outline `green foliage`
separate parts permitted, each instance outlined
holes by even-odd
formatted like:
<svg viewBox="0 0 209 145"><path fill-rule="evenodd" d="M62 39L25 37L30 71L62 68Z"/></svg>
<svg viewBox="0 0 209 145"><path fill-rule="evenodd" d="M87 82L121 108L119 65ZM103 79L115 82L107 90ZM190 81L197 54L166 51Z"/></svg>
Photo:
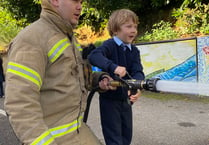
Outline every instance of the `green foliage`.
<svg viewBox="0 0 209 145"><path fill-rule="evenodd" d="M33 0L33 2L37 4L41 4L41 0Z"/></svg>
<svg viewBox="0 0 209 145"><path fill-rule="evenodd" d="M184 0L180 8L181 9L187 8L200 5L203 0Z"/></svg>
<svg viewBox="0 0 209 145"><path fill-rule="evenodd" d="M97 41L93 44L97 47L98 47L102 45L103 41Z"/></svg>
<svg viewBox="0 0 209 145"><path fill-rule="evenodd" d="M142 36L138 38L138 41L141 42L153 41L166 40L174 39L187 36L208 35L209 33L209 24L208 26L209 20L209 4L204 4L200 2L203 0L185 0L181 7L177 9L174 9L172 15L175 19L176 20L173 27L170 22L166 22L162 21L158 23L153 25L151 32L147 32ZM189 8L189 7L193 7L194 8Z"/></svg>
<svg viewBox="0 0 209 145"><path fill-rule="evenodd" d="M197 3L195 6L195 8L187 8L174 10L173 15L177 20L175 24L178 29L179 27L179 31L184 35L185 34L195 34L200 33L205 34L209 34L209 25L208 27L209 19L209 4L206 5L206 4Z"/></svg>
<svg viewBox="0 0 209 145"><path fill-rule="evenodd" d="M175 39L179 37L179 35L172 27L171 23L162 21L161 21L158 23L154 24L152 29L151 32L146 32L143 36L138 38L138 42L146 42L151 41L168 40Z"/></svg>
<svg viewBox="0 0 209 145"><path fill-rule="evenodd" d="M1 7L0 8L0 46L6 47L9 43L17 34L22 28L21 26L20 28L20 25L25 24L26 19L22 19L18 21L15 19L14 19L12 14L10 13L5 9Z"/></svg>
<svg viewBox="0 0 209 145"><path fill-rule="evenodd" d="M124 8L128 8L136 12L138 11L144 12L148 10L153 8L157 8L169 5L171 3L170 0L136 0L102 0L87 0L87 3L92 7L97 8L100 13L104 16L106 16L103 18L108 18L108 17L112 11L117 9ZM182 0L171 0L175 2L178 1L184 1Z"/></svg>
<svg viewBox="0 0 209 145"><path fill-rule="evenodd" d="M181 35L194 33L198 33L209 34L209 24L208 26L209 18L209 4L201 4L206 0L104 0L87 0L83 2L83 8L79 26L86 26L84 25L92 26L93 30L97 32L102 31L105 27L108 19L111 12L117 9L123 8L127 8L132 10L139 16L140 22L140 31L142 28L142 33L146 32L144 36L139 38L138 41L155 41L160 40L175 39ZM10 11L10 19L5 19L12 22L7 22L1 23L1 31L6 30L10 33L5 26L16 25L11 27L15 28L14 34L21 28L26 26L30 23L38 19L41 11L40 0L0 0L0 6L4 8L9 13ZM172 9L175 8L173 14L173 18L176 19L175 26L175 31L173 28L173 24L164 19L162 15L166 12L162 10ZM154 17L150 17L149 13L155 13ZM158 23L159 20L165 20ZM156 13L160 13L157 16ZM2 19L5 15L1 17ZM164 16L167 17L167 15Z"/></svg>
<svg viewBox="0 0 209 145"><path fill-rule="evenodd" d="M149 13L154 9L159 9L159 11L163 8L169 5L174 5L178 2L180 1L181 2L185 0L171 0L173 1L167 0L118 0L87 0L82 2L84 3L80 24L82 26L86 24L92 26L97 31L103 30L111 12L114 10L122 8L128 8L134 11L140 18L141 16L140 20L143 20L143 18L148 19L145 17L147 13ZM0 5L2 5L12 13L14 14L15 19L20 20L18 19L26 18L27 22L30 23L34 21L39 18L40 10L41 12L40 0L25 0L27 1L19 0L0 0Z"/></svg>
<svg viewBox="0 0 209 145"><path fill-rule="evenodd" d="M87 1L83 2L83 6L82 13L80 19L80 25L78 26L83 26L85 25L92 26L93 30L98 32L99 31L103 30L105 28L107 21L107 19L103 19L102 15L101 15L97 9L90 6L89 6L87 2L85 2Z"/></svg>
<svg viewBox="0 0 209 145"><path fill-rule="evenodd" d="M0 0L1 3L0 6L4 7L6 9L13 14L15 19L18 20L22 19L26 19L26 22L29 23L30 23L38 19L40 14L41 8L40 4L38 4L39 2L39 0L8 0ZM25 26L27 25L22 25Z"/></svg>
<svg viewBox="0 0 209 145"><path fill-rule="evenodd" d="M154 12L152 11L154 10L160 12L164 7L164 10L167 6L171 5L171 7L175 7L179 2L180 1L182 2L183 0L171 0L173 1L167 0L87 0L87 8L95 8L97 12L98 10L100 20L107 19L108 19L110 15L112 12L113 11L117 9L126 8L130 9L136 13L139 17L139 19L143 21L144 20L150 19L151 18L147 15ZM97 26L98 23L93 23L93 27ZM90 22L92 18L93 17L89 17ZM144 28L148 26L143 26L142 26ZM145 24L147 25L147 23Z"/></svg>

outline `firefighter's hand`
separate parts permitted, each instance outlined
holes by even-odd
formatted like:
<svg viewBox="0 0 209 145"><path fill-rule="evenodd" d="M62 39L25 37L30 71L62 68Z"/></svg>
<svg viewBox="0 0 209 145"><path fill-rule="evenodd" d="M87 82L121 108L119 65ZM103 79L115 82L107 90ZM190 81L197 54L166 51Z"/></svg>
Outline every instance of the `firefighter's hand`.
<svg viewBox="0 0 209 145"><path fill-rule="evenodd" d="M106 75L103 75L101 81L100 79L99 85L100 89L105 90L103 91L112 90L116 90L116 87L113 87L108 83L113 80L110 76Z"/></svg>
<svg viewBox="0 0 209 145"><path fill-rule="evenodd" d="M136 102L141 95L141 91L139 90L136 91L138 92L134 95L129 95L131 94L129 90L128 92L128 96L130 96L130 101L134 103L135 102Z"/></svg>
<svg viewBox="0 0 209 145"><path fill-rule="evenodd" d="M114 72L115 74L121 76L119 77L124 77L126 75L126 71L127 72L125 67L119 66L117 67L116 68Z"/></svg>

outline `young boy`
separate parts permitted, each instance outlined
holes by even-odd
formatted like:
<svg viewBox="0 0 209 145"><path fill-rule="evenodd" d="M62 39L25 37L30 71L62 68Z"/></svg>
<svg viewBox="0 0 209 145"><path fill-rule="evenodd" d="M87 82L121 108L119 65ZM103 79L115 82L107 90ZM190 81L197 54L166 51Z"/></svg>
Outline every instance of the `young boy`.
<svg viewBox="0 0 209 145"><path fill-rule="evenodd" d="M131 44L135 38L137 34L138 18L136 14L130 10L126 9L121 9L113 12L109 19L108 26L108 31L112 38L104 42L101 46L96 49L92 51L88 58L91 64L100 68L104 71L109 73L112 78L116 78L116 74L123 79L131 79L144 80L144 76L143 69L140 59L140 55L139 50L135 46ZM140 90L135 94L131 96L126 88L118 87L117 90L113 90L100 93L100 107L101 121L104 138L107 145L128 145L131 143L132 135L132 108L127 98L129 98L131 102L136 102L141 94Z"/></svg>

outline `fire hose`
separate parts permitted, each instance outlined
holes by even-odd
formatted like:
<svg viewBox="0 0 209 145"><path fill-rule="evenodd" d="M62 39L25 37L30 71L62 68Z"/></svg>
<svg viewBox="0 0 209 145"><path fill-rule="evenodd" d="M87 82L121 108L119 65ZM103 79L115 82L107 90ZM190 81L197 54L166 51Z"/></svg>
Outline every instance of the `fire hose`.
<svg viewBox="0 0 209 145"><path fill-rule="evenodd" d="M132 79L124 80L120 78L121 79L110 81L109 84L110 85L114 87L126 87L129 91L130 89L131 95L132 95L136 94L138 89L141 90L151 91L154 92L158 92L156 86L157 81L161 79L157 78L153 78L144 80L138 80ZM96 91L91 91L89 95L87 101L87 105L86 110L84 114L84 118L83 121L86 122L87 122L88 115L90 107L90 104L93 96L95 92Z"/></svg>

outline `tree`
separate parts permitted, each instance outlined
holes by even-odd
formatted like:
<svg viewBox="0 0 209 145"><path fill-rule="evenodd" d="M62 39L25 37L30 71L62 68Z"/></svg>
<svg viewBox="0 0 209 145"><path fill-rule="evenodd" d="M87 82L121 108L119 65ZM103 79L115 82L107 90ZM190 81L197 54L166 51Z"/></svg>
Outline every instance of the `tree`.
<svg viewBox="0 0 209 145"><path fill-rule="evenodd" d="M96 9L96 10L99 14L99 16L97 20L98 22L102 22L103 19L108 19L112 11L117 10L115 9L127 8L132 10L139 16L140 22L140 30L144 31L148 29L157 21L167 18L169 13L166 11L170 10L175 7L180 7L183 1L184 0L171 0L173 1L167 0L104 0L87 0L87 5L88 9L90 7ZM92 20L91 18L86 18L84 19L88 19Z"/></svg>
<svg viewBox="0 0 209 145"><path fill-rule="evenodd" d="M13 14L15 19L18 20L25 18L26 19L26 23L31 23L32 22L38 19L39 17L39 13L40 15L41 8L40 4L36 3L32 0L0 0L0 6L4 7L5 8ZM24 24L26 25L28 24Z"/></svg>
<svg viewBox="0 0 209 145"><path fill-rule="evenodd" d="M122 8L127 8L133 10L139 17L141 24L140 22L140 27L146 30L158 21L169 18L170 12L173 8L180 8L196 6L194 5L201 2L208 1L206 0L87 0L83 2L83 9L80 21L80 25L82 25L86 24L92 26L98 31L102 28L104 28L107 21L112 11ZM0 5L7 8L10 12L14 14L14 17L18 20L22 18L26 18L28 23L30 23L34 21L39 18L40 10L41 12L40 0L0 0Z"/></svg>

